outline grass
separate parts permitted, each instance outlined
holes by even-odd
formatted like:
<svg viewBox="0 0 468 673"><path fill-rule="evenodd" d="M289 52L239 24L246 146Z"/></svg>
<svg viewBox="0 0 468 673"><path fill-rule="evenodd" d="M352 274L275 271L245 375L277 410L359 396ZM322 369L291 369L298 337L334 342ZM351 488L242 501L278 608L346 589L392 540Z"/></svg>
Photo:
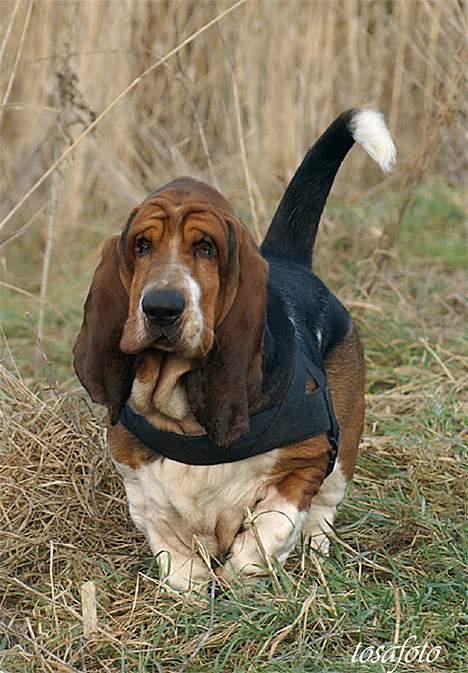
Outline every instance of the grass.
<svg viewBox="0 0 468 673"><path fill-rule="evenodd" d="M385 673L392 665L352 663L354 648L405 641L409 636L441 648L441 655L433 664L400 664L396 671L444 671L455 673L467 670L463 643L466 554L463 520L466 498L464 431L466 427L466 361L463 341L467 307L462 291L466 265L463 194L440 181L421 185L401 224L394 247L381 256L378 245L384 223L393 222L399 195L381 190L350 206L337 201L330 203L317 248L317 272L351 308L365 343L368 372L367 424L355 478L340 510L330 558L314 557L303 547L273 576L253 586L237 585L216 598L205 594L179 595L163 588L146 544L130 522L122 486L111 466L97 409L91 409L70 368L70 350L79 324L84 295L107 224L102 221L54 249L43 351L47 359L37 371L33 362L36 345L32 325L36 321L43 240L39 232L11 244L1 280L33 294L30 298L3 285L0 289L5 342L0 387L5 459L0 469L3 554L0 570L0 611L3 627L0 637L0 669L8 673L54 671L149 673L259 673L340 672ZM96 583L99 632L92 639L83 639L80 587L88 579Z"/></svg>

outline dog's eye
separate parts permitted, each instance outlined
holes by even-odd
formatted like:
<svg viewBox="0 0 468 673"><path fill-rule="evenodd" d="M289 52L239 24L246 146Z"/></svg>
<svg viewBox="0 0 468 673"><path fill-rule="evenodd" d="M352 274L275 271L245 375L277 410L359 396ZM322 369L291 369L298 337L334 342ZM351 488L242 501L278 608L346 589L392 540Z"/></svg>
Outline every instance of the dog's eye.
<svg viewBox="0 0 468 673"><path fill-rule="evenodd" d="M217 257L217 250L214 244L210 238L206 237L194 244L193 249L195 255L209 259Z"/></svg>
<svg viewBox="0 0 468 673"><path fill-rule="evenodd" d="M151 244L145 237L140 237L135 241L134 248L135 255L139 257L151 254L152 250Z"/></svg>

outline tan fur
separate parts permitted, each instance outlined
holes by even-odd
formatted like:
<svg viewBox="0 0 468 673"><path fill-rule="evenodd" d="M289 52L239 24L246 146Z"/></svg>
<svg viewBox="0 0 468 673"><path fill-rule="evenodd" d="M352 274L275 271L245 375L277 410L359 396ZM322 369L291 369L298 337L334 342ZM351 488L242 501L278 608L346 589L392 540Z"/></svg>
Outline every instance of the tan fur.
<svg viewBox="0 0 468 673"><path fill-rule="evenodd" d="M192 363L188 360L175 354L155 351L146 351L142 356L142 362L135 376L130 397L130 402L133 408L161 430L183 434L196 435L204 434L204 430L197 422L190 410L185 389L180 383L180 378L192 368Z"/></svg>
<svg viewBox="0 0 468 673"><path fill-rule="evenodd" d="M146 463L151 462L154 458L154 454L151 450L141 443L121 424L112 425L108 423L108 439L113 459L118 463L135 470Z"/></svg>
<svg viewBox="0 0 468 673"><path fill-rule="evenodd" d="M364 418L365 400L364 396L365 374L364 356L362 346L354 326L345 340L330 355L325 362L325 367L332 395L335 412L341 430L340 455L340 461L344 473L347 479L351 479L353 475L357 457L359 442L364 426Z"/></svg>

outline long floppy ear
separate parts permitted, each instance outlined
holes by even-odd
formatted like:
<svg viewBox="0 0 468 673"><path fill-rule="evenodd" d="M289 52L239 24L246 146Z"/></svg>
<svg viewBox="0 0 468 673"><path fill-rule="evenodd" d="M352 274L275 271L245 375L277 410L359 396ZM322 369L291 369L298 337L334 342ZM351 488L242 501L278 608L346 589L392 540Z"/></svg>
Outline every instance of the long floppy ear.
<svg viewBox="0 0 468 673"><path fill-rule="evenodd" d="M195 416L211 438L219 446L227 446L249 429L249 402L261 390L262 372L262 356L261 351L266 313L266 291L268 268L249 232L238 221L232 221L230 225L235 234L236 244L230 256L228 285L234 283L233 293L228 287L224 295L234 294L233 302L226 316L215 331L215 346L200 367L188 373L185 380L189 403Z"/></svg>
<svg viewBox="0 0 468 673"><path fill-rule="evenodd" d="M112 237L104 246L100 263L97 268L85 304L83 322L73 350L74 356L74 367L79 379L90 395L93 401L107 407L113 424L117 422L121 408L129 396L134 374L135 356L127 355L121 352L119 345L122 330L128 314L128 296L120 280L118 257L118 237Z"/></svg>

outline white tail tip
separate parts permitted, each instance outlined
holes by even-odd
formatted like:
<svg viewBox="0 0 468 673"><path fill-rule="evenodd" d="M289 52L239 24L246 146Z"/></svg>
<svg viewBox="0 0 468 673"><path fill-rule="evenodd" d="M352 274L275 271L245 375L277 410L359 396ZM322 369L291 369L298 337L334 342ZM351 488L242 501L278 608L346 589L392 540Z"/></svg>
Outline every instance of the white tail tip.
<svg viewBox="0 0 468 673"><path fill-rule="evenodd" d="M383 114L370 108L363 108L355 111L350 124L350 129L356 143L360 144L373 160L379 164L383 172L388 173L394 169L396 162L396 149L392 138L385 122Z"/></svg>

